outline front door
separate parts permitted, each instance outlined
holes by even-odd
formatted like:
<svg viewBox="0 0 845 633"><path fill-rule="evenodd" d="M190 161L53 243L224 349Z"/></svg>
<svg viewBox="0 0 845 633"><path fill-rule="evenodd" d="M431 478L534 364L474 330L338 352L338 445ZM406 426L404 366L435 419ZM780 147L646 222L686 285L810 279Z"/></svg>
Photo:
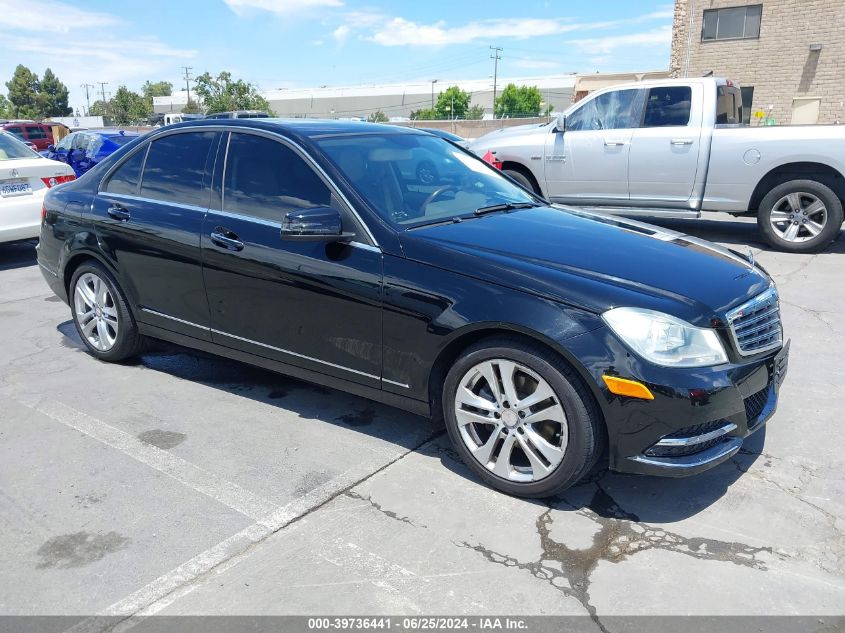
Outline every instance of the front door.
<svg viewBox="0 0 845 633"><path fill-rule="evenodd" d="M642 124L633 134L630 157L629 180L631 203L640 206L679 208L693 208L699 196L693 196L698 169L702 130L702 108L691 106L703 102L702 86L673 85L649 88Z"/></svg>
<svg viewBox="0 0 845 633"><path fill-rule="evenodd" d="M317 372L375 387L380 387L382 342L381 319L382 252L368 241L350 213L333 194L330 184L313 169L308 158L293 146L276 137L233 131L220 152L226 154L214 182L221 183L218 208L210 210L203 225L202 244L205 283L212 320L212 338L216 343ZM286 213L312 207L337 207L343 218L343 231L359 235L349 243L282 241L280 227Z"/></svg>
<svg viewBox="0 0 845 633"><path fill-rule="evenodd" d="M639 119L641 90L635 88L609 91L588 99L566 118L565 132L555 132L549 135L545 150L545 172L549 196L553 201L576 204L618 205L627 203L629 197L628 184L629 154L633 129Z"/></svg>
<svg viewBox="0 0 845 633"><path fill-rule="evenodd" d="M209 199L211 173L220 133L196 131L166 135L138 148L102 183L93 206L93 216L100 245L122 273L121 285L128 294L138 321L197 338L210 338L208 306L203 285L200 251L200 234Z"/></svg>

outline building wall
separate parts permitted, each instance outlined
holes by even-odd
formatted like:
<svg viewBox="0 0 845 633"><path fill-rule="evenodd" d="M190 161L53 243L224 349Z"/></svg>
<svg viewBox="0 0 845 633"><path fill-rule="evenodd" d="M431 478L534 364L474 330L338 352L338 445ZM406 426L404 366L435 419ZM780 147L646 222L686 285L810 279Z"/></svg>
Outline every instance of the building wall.
<svg viewBox="0 0 845 633"><path fill-rule="evenodd" d="M763 111L778 124L789 124L792 119L793 104L806 103L807 98L821 98L818 123L845 122L845 0L676 0L670 66L673 77L700 76L710 73L736 80L743 86L754 86L752 111ZM759 39L701 41L704 10L742 5L763 4ZM822 44L822 51L810 51L810 44Z"/></svg>

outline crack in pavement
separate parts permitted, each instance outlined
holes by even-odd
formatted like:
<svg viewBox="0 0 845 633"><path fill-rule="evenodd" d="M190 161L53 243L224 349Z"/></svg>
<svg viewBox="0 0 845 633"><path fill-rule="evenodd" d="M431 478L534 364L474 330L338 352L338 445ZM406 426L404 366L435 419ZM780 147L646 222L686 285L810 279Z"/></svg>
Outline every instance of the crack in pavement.
<svg viewBox="0 0 845 633"><path fill-rule="evenodd" d="M772 547L756 547L737 542L729 542L700 537L687 537L651 525L637 523L636 515L627 512L596 482L597 489L589 510L583 510L561 499L579 515L591 520L599 525L599 530L594 534L592 546L585 549L572 548L551 538L551 528L554 522L551 506L536 519L536 526L542 551L541 557L534 561L524 562L510 555L493 551L480 544L456 542L457 546L475 550L490 562L527 571L538 579L549 583L565 595L577 599L587 611L591 618L604 633L608 632L590 601L590 587L592 573L601 561L619 563L639 552L655 549L686 555L697 559L730 563L762 571L768 570L766 565L756 556L761 553L772 553ZM612 516L603 516L591 509L596 506Z"/></svg>
<svg viewBox="0 0 845 633"><path fill-rule="evenodd" d="M407 516L400 516L396 513L390 510L386 509L379 503L373 500L371 496L364 496L357 493L350 489L345 492L344 495L350 498L367 502L374 508L381 513L392 519L420 528L427 528L426 525L416 523Z"/></svg>

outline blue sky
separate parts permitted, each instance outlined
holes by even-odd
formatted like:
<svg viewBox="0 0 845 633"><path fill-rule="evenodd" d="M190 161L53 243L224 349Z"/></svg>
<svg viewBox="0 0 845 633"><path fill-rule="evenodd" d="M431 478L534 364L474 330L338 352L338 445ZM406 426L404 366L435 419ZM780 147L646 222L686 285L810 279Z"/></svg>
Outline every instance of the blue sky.
<svg viewBox="0 0 845 633"><path fill-rule="evenodd" d="M644 0L535 0L509 1L369 0L150 0L120 1L0 0L0 78L6 82L19 62L41 75L49 65L71 90L71 106L84 105L83 83L109 82L105 90L112 93L121 83L135 90L147 79L172 81L176 87L184 86L180 66L192 66L194 74L226 70L264 89L439 79L481 79L492 75L491 44L504 48L498 74L504 77L536 76L576 72L654 70L668 67L672 14L672 3Z"/></svg>

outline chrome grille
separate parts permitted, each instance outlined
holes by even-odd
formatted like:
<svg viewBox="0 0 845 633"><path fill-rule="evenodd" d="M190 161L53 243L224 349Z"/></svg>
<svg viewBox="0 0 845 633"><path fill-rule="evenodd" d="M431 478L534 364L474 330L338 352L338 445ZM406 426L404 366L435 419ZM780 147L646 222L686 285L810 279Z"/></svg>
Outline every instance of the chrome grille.
<svg viewBox="0 0 845 633"><path fill-rule="evenodd" d="M778 296L775 288L771 288L765 292L727 314L727 319L738 351L741 355L746 356L777 348L782 344L782 330L780 318Z"/></svg>

